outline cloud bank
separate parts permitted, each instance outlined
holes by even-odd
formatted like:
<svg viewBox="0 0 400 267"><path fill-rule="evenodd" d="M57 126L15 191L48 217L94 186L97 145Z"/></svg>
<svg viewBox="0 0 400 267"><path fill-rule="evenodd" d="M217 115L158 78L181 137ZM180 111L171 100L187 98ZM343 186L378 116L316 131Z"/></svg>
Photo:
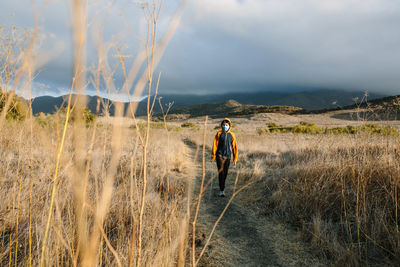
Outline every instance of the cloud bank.
<svg viewBox="0 0 400 267"><path fill-rule="evenodd" d="M290 86L355 89L394 94L398 93L400 81L400 37L398 30L400 23L400 6L397 1L389 0L241 0L194 0L188 2L181 25L169 45L157 70L163 72L159 91L166 93L209 93L251 90L269 90L282 86ZM103 3L90 5L90 14L95 14L96 10L101 10L98 21L104 24L104 40L113 40L127 53L131 53L134 57L141 46L137 36L145 36L144 20L140 10L132 1L115 1L108 5ZM48 6L41 19L44 33L65 44L64 51L43 67L37 78L40 83L67 85L71 78L71 29L69 25L70 16L67 5L57 1ZM23 27L32 26L33 19L28 0L26 5L15 4L15 1L6 0L5 8L0 10L0 24L8 24L7 15L14 12L13 22ZM168 22L179 3L178 1L165 1L161 16L160 33L165 32ZM96 61L96 55L92 40L88 45L88 65L93 65ZM121 76L116 76L116 84L120 83Z"/></svg>

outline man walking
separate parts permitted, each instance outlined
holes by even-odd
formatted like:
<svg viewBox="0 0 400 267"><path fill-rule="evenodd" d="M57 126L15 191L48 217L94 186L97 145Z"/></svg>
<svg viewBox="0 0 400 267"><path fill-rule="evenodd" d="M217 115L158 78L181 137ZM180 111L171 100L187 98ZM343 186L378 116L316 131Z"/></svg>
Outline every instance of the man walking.
<svg viewBox="0 0 400 267"><path fill-rule="evenodd" d="M227 176L231 158L233 158L233 163L235 167L237 162L238 154L236 137L231 131L231 122L229 118L225 118L221 123L222 130L218 131L214 139L212 148L211 161L216 160L219 176L219 183L220 191L219 196L224 197L225 195L224 191L225 187L225 181Z"/></svg>

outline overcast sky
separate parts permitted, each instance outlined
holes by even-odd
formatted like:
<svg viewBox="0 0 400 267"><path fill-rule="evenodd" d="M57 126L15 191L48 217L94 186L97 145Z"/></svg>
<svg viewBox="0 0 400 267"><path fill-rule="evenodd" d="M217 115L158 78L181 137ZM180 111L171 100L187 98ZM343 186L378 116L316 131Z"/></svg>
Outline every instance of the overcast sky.
<svg viewBox="0 0 400 267"><path fill-rule="evenodd" d="M395 0L211 0L189 0L180 25L168 46L157 71L161 71L160 93L220 93L232 91L268 90L285 86L296 86L304 88L332 88L357 89L390 94L400 94L400 1ZM69 1L51 0L47 1L35 1L36 10L40 10L39 23L43 37L41 51L51 56L49 61L41 67L35 80L35 94L64 94L71 84L72 66L71 15ZM93 34L104 24L104 44L112 41L125 55L133 55L127 63L131 62L141 47L137 37L144 38L146 29L143 15L136 1L116 0L112 1L89 1L89 17L94 19L89 29L87 51L88 67L96 63L96 51L93 40ZM2 0L0 11L0 25L15 25L22 28L33 28L33 13L30 0ZM165 0L160 19L160 37L166 31L169 21L179 5L179 1ZM116 67L115 83L119 86L121 77L120 70Z"/></svg>

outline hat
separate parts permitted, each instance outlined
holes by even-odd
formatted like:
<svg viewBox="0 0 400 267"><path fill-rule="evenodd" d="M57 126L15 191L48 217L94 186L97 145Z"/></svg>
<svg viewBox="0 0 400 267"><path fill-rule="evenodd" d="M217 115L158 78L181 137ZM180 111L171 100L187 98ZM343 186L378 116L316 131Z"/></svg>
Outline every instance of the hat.
<svg viewBox="0 0 400 267"><path fill-rule="evenodd" d="M221 127L223 123L226 122L230 125L228 126L231 126L231 120L228 118L224 118L221 123Z"/></svg>

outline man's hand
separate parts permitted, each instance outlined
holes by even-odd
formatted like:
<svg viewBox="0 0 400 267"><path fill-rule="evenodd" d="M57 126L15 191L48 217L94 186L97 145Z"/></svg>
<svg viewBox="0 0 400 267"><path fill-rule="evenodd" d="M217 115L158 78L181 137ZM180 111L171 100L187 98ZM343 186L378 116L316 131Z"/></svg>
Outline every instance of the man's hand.
<svg viewBox="0 0 400 267"><path fill-rule="evenodd" d="M237 163L235 162L233 162L234 167L236 168Z"/></svg>

